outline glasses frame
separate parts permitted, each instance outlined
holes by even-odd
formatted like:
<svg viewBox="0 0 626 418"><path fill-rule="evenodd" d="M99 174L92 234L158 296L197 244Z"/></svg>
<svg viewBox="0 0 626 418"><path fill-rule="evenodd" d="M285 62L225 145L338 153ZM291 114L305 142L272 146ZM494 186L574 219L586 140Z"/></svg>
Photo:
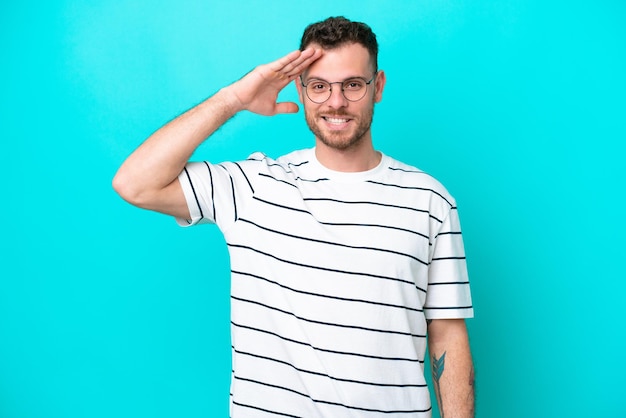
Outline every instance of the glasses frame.
<svg viewBox="0 0 626 418"><path fill-rule="evenodd" d="M356 102L362 100L367 94L367 90L369 86L374 80L379 72L377 70L370 80L366 81L364 77L353 77L346 79L342 81L334 82L329 82L325 80L321 79L317 79L309 80L307 84L305 84L301 74L300 76L301 86L304 88L305 94L310 101L317 104L322 104L329 100L332 96L333 87L331 86L334 84L340 84L342 96L347 100L351 102ZM365 83L365 87L363 95L358 99L353 100L346 97L343 85L347 82L355 79L362 79ZM320 82L320 81L325 83L329 85L329 92L328 97L324 100L320 102L312 99L308 93L307 86L313 82Z"/></svg>

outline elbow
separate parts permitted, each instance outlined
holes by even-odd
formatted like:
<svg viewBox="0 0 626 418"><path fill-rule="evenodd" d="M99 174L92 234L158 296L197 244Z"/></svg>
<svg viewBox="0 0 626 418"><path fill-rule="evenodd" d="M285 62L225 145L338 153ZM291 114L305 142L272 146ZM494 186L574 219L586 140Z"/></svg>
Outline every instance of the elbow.
<svg viewBox="0 0 626 418"><path fill-rule="evenodd" d="M112 181L112 186L115 192L124 200L134 206L144 209L155 210L155 204L157 204L159 195L158 191L149 187L149 185L142 182L127 173L118 171Z"/></svg>
<svg viewBox="0 0 626 418"><path fill-rule="evenodd" d="M112 186L114 190L121 198L130 203L136 206L140 206L140 195L136 189L133 185L133 182L122 172L118 171L114 177L112 181Z"/></svg>

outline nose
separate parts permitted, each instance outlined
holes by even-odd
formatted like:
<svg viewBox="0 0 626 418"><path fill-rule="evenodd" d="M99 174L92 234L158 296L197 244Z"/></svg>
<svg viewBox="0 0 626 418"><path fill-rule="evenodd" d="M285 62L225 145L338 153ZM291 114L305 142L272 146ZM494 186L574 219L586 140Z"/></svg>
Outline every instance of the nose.
<svg viewBox="0 0 626 418"><path fill-rule="evenodd" d="M330 107L334 109L342 108L347 106L348 102L343 93L341 84L337 84L335 85L331 85L331 94L329 98L326 103Z"/></svg>

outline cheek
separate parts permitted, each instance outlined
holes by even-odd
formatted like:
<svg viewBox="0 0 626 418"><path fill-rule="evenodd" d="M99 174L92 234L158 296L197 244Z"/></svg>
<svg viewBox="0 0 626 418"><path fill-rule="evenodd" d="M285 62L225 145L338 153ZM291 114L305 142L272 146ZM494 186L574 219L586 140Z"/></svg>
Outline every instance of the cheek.
<svg viewBox="0 0 626 418"><path fill-rule="evenodd" d="M302 101L305 114L310 117L314 117L318 112L320 108L320 105L317 105L313 103L305 97L300 98Z"/></svg>

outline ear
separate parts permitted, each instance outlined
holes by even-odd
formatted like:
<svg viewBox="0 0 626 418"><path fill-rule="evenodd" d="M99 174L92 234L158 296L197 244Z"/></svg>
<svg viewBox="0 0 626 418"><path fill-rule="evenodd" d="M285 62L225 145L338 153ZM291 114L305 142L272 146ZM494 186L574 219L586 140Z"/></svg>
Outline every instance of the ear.
<svg viewBox="0 0 626 418"><path fill-rule="evenodd" d="M304 104L304 100L303 93L304 95L302 84L301 86L301 81L300 77L296 77L294 80L294 83L296 87L298 94L300 103Z"/></svg>
<svg viewBox="0 0 626 418"><path fill-rule="evenodd" d="M382 100L382 96L383 92L386 82L386 76L384 72L385 71L379 70L376 77L375 84L375 91L374 98L375 102L379 102Z"/></svg>

